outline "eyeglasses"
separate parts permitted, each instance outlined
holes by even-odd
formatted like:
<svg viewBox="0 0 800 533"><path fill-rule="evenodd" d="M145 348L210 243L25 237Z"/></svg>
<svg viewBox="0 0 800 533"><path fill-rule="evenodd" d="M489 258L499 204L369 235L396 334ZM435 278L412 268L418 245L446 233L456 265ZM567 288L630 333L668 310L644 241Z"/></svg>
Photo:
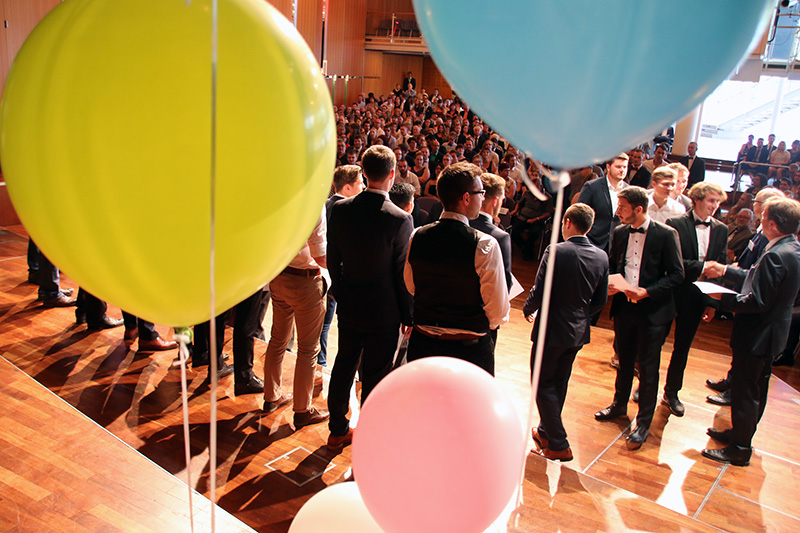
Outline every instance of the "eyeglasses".
<svg viewBox="0 0 800 533"><path fill-rule="evenodd" d="M481 190L473 191L467 191L468 194L472 195L476 195L480 194L481 195L485 195L486 191L487 190L482 189Z"/></svg>

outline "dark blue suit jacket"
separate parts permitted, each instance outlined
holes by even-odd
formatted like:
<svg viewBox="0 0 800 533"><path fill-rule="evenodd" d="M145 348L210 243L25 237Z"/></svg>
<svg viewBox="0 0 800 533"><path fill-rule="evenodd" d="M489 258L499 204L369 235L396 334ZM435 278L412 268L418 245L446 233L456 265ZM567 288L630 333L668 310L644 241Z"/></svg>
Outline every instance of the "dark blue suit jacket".
<svg viewBox="0 0 800 533"><path fill-rule="evenodd" d="M619 223L619 219L612 210L612 206L607 178L599 178L587 182L583 187L578 198L578 202L584 203L592 207L595 212L595 218L593 226L587 234L588 239L598 247L608 252L610 239L611 234ZM623 187L627 187L626 183Z"/></svg>
<svg viewBox="0 0 800 533"><path fill-rule="evenodd" d="M470 221L470 226L495 238L499 245L503 261L508 290L512 285L511 259L512 254L510 234L494 225L489 216L481 213L476 219Z"/></svg>

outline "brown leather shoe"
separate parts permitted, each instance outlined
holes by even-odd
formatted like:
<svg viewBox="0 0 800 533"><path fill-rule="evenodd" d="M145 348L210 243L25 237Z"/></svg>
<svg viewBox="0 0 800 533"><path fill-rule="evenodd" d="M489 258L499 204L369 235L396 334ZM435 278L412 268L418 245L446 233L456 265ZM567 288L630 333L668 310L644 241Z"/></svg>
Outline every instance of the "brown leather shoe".
<svg viewBox="0 0 800 533"><path fill-rule="evenodd" d="M302 412L294 412L294 425L296 429L299 429L306 426L320 423L329 419L330 415L327 411L321 411L312 406L308 411Z"/></svg>
<svg viewBox="0 0 800 533"><path fill-rule="evenodd" d="M532 436L533 440L537 447L537 449L531 450L535 453L539 453L539 451L547 449L549 446L549 440L541 436L538 431L538 428L532 428L531 433L532 431Z"/></svg>
<svg viewBox="0 0 800 533"><path fill-rule="evenodd" d="M293 395L290 393L282 396L275 401L265 402L263 408L263 412L266 414L272 413L280 407L287 405L293 401Z"/></svg>
<svg viewBox="0 0 800 533"><path fill-rule="evenodd" d="M170 350L178 347L177 342L173 341L167 341L160 337L156 337L158 338L151 340L139 339L139 351L161 351Z"/></svg>
<svg viewBox="0 0 800 533"><path fill-rule="evenodd" d="M340 436L335 436L331 434L328 439L326 446L328 450L334 452L338 452L342 450L345 446L351 444L354 432L353 428L348 428L347 434Z"/></svg>
<svg viewBox="0 0 800 533"><path fill-rule="evenodd" d="M547 459L555 461L567 462L573 460L573 453L569 447L564 450L555 451L545 447L542 451L533 450L532 452Z"/></svg>
<svg viewBox="0 0 800 533"><path fill-rule="evenodd" d="M46 308L61 307L65 307L76 306L77 302L76 298L72 298L61 292L54 298L47 299L42 302L42 307Z"/></svg>
<svg viewBox="0 0 800 533"><path fill-rule="evenodd" d="M127 342L133 342L138 336L138 328L127 329L126 327L124 334L124 341Z"/></svg>

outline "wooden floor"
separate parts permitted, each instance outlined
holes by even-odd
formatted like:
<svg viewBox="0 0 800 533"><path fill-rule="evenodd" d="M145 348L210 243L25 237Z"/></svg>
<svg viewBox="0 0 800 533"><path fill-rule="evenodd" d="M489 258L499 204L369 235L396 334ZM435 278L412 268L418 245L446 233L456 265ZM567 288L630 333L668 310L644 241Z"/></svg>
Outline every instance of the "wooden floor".
<svg viewBox="0 0 800 533"><path fill-rule="evenodd" d="M615 373L608 363L611 353L610 321L604 315L589 344L576 359L563 418L576 459L562 465L529 455L523 493L524 505L509 515L509 531L800 531L800 512L795 503L794 483L800 470L800 453L794 443L800 441L800 371L778 368L771 384L769 404L754 441L755 451L750 468L726 467L701 457L700 449L716 445L705 436L707 426L725 427L729 422L729 408L717 408L705 402L704 379L722 377L728 369L730 322L718 321L702 326L692 350L681 397L688 409L684 418L671 417L664 406L658 408L650 437L641 450L630 453L623 444L628 423L597 423L591 414L611 403ZM173 364L178 352L142 353L122 343L122 329L92 332L74 324L73 309L43 309L36 301L36 286L26 283L25 230L17 225L0 233L0 355L125 443L207 496L209 484L209 392L205 369L189 371L192 477L189 481L184 461L179 369ZM327 427L323 424L293 431L290 408L262 417L260 395L234 396L232 378L222 379L218 393L217 504L257 531L286 532L295 513L315 492L346 477L350 464L350 447L337 456L326 452ZM57 424L26 425L19 418L47 408L40 400L30 404L23 398L25 409L2 411L3 442L43 439L63 443L63 452L99 454L86 468L101 476L110 467L126 478L139 468L95 450L107 442L100 437L87 447L73 428ZM32 530L41 509L23 497L15 500L13 514L5 508L7 491L56 494L32 468L41 462L23 451L0 449L0 529ZM522 416L527 416L529 401L529 326L520 313L522 296L513 301L512 321L500 331L497 353L497 379L513 398ZM140 509L129 506L103 517L121 531L148 527ZM51 508L68 520L91 513L91 506L108 505L80 500L67 504L54 501ZM515 273L526 288L532 283L537 265L515 256ZM329 370L324 371L317 382L315 404L324 408ZM0 387L0 402L20 404L17 385ZM68 463L49 462L52 477L69 471ZM265 345L258 342L256 370L261 375ZM285 379L290 387L293 357L287 353ZM671 338L664 347L662 382L671 349ZM2 383L18 383L19 373L11 373ZM335 352L337 329L333 326L330 345ZM75 287L65 275L62 285ZM636 406L631 403L628 414L635 416ZM23 380L29 390L34 382Z"/></svg>

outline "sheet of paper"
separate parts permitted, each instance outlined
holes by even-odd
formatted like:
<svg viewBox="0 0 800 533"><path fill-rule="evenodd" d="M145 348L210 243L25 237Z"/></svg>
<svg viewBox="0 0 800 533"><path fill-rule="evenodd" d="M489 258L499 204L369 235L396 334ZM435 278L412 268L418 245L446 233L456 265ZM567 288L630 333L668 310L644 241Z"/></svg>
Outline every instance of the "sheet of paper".
<svg viewBox="0 0 800 533"><path fill-rule="evenodd" d="M509 291L509 301L513 299L524 291L524 289L517 279L512 275L512 285Z"/></svg>
<svg viewBox="0 0 800 533"><path fill-rule="evenodd" d="M716 284L714 283L699 281L695 281L694 284L705 294L738 294L737 292Z"/></svg>
<svg viewBox="0 0 800 533"><path fill-rule="evenodd" d="M615 289L619 292L624 292L625 290L629 290L633 288L624 278L623 274L613 274L609 276L609 288Z"/></svg>

